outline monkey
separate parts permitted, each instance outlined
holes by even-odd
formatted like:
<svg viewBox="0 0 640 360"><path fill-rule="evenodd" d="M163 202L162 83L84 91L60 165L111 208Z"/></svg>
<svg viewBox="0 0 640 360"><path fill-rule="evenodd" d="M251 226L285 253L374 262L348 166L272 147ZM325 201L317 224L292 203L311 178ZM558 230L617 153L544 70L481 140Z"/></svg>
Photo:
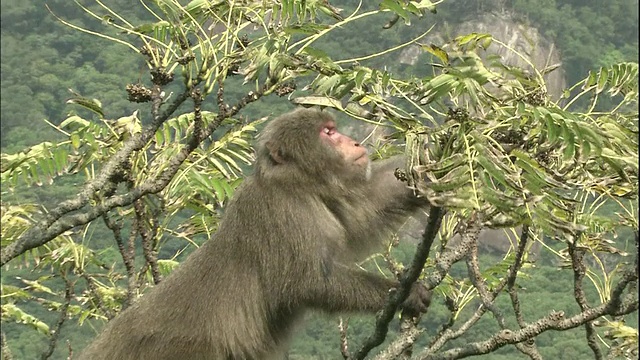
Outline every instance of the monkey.
<svg viewBox="0 0 640 360"><path fill-rule="evenodd" d="M335 120L328 112L310 108L299 108L270 121L259 135L254 170L239 187L227 207L217 232L194 252L165 279L113 319L79 357L85 360L252 359L272 359L283 354L293 328L308 310L321 310L329 313L346 312L377 312L383 308L398 282L358 268L353 264L367 255L414 212L429 205L427 200L417 196L403 183L394 177L394 171L405 163L401 157L371 162L367 150L363 145L338 131ZM417 313L426 311L431 295L426 289L413 287L410 298L401 305L405 310Z"/></svg>

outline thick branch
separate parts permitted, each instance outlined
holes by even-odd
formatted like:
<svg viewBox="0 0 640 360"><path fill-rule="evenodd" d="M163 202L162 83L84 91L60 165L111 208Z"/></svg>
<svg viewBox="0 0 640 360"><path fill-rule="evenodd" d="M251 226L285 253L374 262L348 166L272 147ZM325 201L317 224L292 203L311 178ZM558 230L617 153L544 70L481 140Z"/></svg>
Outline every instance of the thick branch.
<svg viewBox="0 0 640 360"><path fill-rule="evenodd" d="M406 324L407 328L403 330L401 335L396 339L380 354L374 360L392 360L410 358L410 354L406 354L406 349L410 349L413 345L418 336L423 333L424 330L419 329L415 326L411 324Z"/></svg>
<svg viewBox="0 0 640 360"><path fill-rule="evenodd" d="M64 219L68 214L84 207L95 192L105 187L111 177L129 158L132 153L141 149L152 139L159 128L178 108L189 97L189 92L184 92L173 102L161 116L154 118L153 122L140 133L133 136L125 141L121 149L116 152L104 165L93 180L89 181L75 198L63 202L49 212L43 221L35 225L16 240L2 249L0 260L0 267L15 257L29 250L45 244L62 233L76 226L88 223L106 211L101 210L97 216L82 218L73 218L69 221ZM127 201L128 205L139 196ZM106 210L111 210L114 206Z"/></svg>
<svg viewBox="0 0 640 360"><path fill-rule="evenodd" d="M434 353L451 340L459 337L464 334L467 330L477 323L490 307L484 305L486 303L492 304L496 297L503 291L504 287L508 284L513 288L518 273L524 263L522 260L526 246L527 238L527 229L523 227L523 232L514 263L509 269L507 276L500 281L489 294L486 290L482 292L478 289L482 299L483 303L466 322L456 330L452 329L451 321L440 331L435 339L427 348L424 354ZM480 227L477 221L468 224L467 228L461 231L462 241L460 245L461 249L451 254L457 254L458 259L473 253L477 247L477 240ZM519 346L517 349L526 354L531 358L538 359L539 355L536 349L532 347ZM519 327L524 327L525 325L523 320ZM448 268L443 268L441 272L448 271Z"/></svg>
<svg viewBox="0 0 640 360"><path fill-rule="evenodd" d="M68 214L86 205L88 198L108 180L110 175L125 161L134 150L142 148L147 135L134 137L124 145L122 149L107 163L95 180L89 183L77 198L64 202L44 221L34 226L17 240L3 248L0 257L0 267L12 259L29 250L45 244L61 234L76 227L90 222L110 210L115 208L129 205L143 196L160 192L168 185L180 166L197 146L216 129L225 118L237 114L246 104L258 100L264 94L273 87L273 83L269 82L257 93L252 92L243 98L226 113L226 117L220 115L200 134L192 134L182 151L172 158L166 170L155 179L150 179L128 193L107 198L100 203L85 210L80 214ZM145 130L143 134L155 134L154 126ZM168 117L169 111L168 109L161 118ZM159 126L163 121L159 121L156 125ZM173 104L171 108L175 111Z"/></svg>
<svg viewBox="0 0 640 360"><path fill-rule="evenodd" d="M352 358L361 360L375 347L381 344L384 340L388 331L389 324L393 318L398 307L408 296L413 285L416 282L422 271L429 254L431 246L439 230L444 210L438 207L432 207L429 214L429 218L422 240L418 246L410 267L401 277L399 289L393 293L385 307L377 318L374 334L369 337L358 351Z"/></svg>
<svg viewBox="0 0 640 360"><path fill-rule="evenodd" d="M417 357L421 359L427 359L431 360L442 359L457 359L470 356L490 353L508 344L515 344L532 339L544 332L550 330L562 331L581 326L600 317L609 315L616 316L628 314L638 310L638 299L622 299L622 293L630 283L639 279L636 272L628 271L612 292L610 301L594 308L590 308L569 318L564 318L564 313L555 311L533 323L517 331L503 330L485 341L477 342L436 354L426 352Z"/></svg>

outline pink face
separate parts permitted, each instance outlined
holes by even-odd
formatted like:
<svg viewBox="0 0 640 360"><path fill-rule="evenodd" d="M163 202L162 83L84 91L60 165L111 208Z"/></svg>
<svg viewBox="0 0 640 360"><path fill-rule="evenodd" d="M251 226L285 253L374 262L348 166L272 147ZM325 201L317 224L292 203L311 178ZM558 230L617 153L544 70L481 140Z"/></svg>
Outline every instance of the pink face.
<svg viewBox="0 0 640 360"><path fill-rule="evenodd" d="M334 148L340 153L347 164L353 163L360 166L364 166L368 165L369 161L367 150L359 143L349 137L338 132L335 122L331 121L328 121L321 126L320 136L321 140L325 142Z"/></svg>

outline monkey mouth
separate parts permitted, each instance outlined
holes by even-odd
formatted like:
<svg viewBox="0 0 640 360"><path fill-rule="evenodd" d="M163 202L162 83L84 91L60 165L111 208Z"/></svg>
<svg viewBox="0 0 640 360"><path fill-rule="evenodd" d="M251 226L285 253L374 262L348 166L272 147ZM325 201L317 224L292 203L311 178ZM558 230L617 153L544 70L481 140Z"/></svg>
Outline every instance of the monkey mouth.
<svg viewBox="0 0 640 360"><path fill-rule="evenodd" d="M368 161L368 155L365 151L365 153L359 156L352 161L355 163L369 162Z"/></svg>

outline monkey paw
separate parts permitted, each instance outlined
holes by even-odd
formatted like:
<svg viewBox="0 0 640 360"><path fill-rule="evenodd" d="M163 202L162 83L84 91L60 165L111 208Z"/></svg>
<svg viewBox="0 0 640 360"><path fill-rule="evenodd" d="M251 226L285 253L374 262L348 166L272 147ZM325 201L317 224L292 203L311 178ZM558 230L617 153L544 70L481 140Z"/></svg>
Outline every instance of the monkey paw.
<svg viewBox="0 0 640 360"><path fill-rule="evenodd" d="M401 306L403 313L403 315L407 315L413 317L417 317L422 313L426 313L431 302L432 290L428 290L426 286L422 283L418 282L413 284L410 294Z"/></svg>

